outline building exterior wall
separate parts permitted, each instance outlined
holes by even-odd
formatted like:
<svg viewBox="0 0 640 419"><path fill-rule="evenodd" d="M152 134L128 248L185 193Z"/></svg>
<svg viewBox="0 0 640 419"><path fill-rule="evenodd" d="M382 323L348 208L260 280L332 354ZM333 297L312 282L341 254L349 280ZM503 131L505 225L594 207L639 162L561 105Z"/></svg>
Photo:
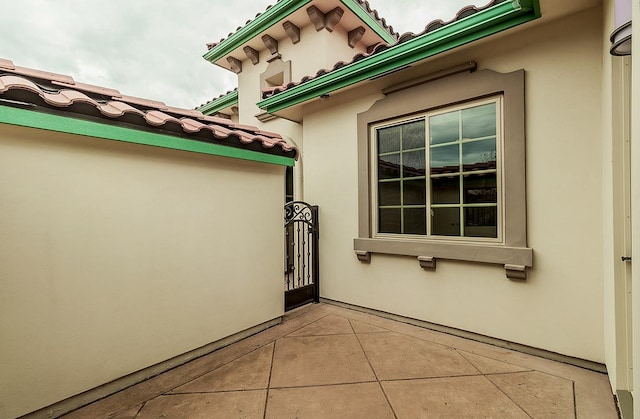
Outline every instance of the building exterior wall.
<svg viewBox="0 0 640 419"><path fill-rule="evenodd" d="M346 93L353 100L345 101L335 94L322 109L310 107L304 121L305 153L305 199L320 206L322 297L385 311L598 362L604 362L603 327L603 207L601 127L602 68L599 64L602 59L602 23L600 9L594 8L582 13L529 28L526 43L518 33L488 39L446 55L407 72L413 77L472 60L478 61L479 67L505 73L523 69L526 73L526 131L527 219L528 245L534 249L534 264L525 282L507 280L503 266L498 265L439 260L435 273L421 270L416 258L374 254L370 264L359 263L353 252L353 240L358 234L357 136L356 115L367 110L381 95L359 96L353 91ZM395 73L395 82L403 73Z"/></svg>
<svg viewBox="0 0 640 419"><path fill-rule="evenodd" d="M284 167L11 126L0 126L0 295L0 417L13 417L25 414L277 317L283 314L282 264L283 260L283 236L282 232Z"/></svg>

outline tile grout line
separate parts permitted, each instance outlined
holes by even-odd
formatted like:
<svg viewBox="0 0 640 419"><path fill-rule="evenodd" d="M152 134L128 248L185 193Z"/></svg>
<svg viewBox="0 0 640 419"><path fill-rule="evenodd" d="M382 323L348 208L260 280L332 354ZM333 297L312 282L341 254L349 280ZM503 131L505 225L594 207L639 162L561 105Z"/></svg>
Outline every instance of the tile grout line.
<svg viewBox="0 0 640 419"><path fill-rule="evenodd" d="M528 411L524 409L521 405L514 400L504 391L501 388L485 375L483 373L483 377L493 385L497 390L503 394L516 406L526 414L529 418L534 419L528 412Z"/></svg>
<svg viewBox="0 0 640 419"><path fill-rule="evenodd" d="M352 319L346 317L352 330L367 361L381 390L393 414L395 419L399 419L397 415L381 382L366 352L362 343L351 322Z"/></svg>
<svg viewBox="0 0 640 419"><path fill-rule="evenodd" d="M265 401L264 406L263 419L266 419L268 403L269 394L271 385L271 381L275 356L277 339L275 339L273 343L272 357L270 365L269 375L268 384L267 382Z"/></svg>
<svg viewBox="0 0 640 419"><path fill-rule="evenodd" d="M575 381L572 380L572 386L573 402L574 418L577 419L577 400L575 388Z"/></svg>

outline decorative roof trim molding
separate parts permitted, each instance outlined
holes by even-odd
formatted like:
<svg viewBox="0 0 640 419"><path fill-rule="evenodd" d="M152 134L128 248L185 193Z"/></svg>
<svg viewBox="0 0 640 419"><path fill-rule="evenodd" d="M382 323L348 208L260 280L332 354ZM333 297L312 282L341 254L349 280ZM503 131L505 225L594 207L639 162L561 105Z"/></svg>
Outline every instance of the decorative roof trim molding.
<svg viewBox="0 0 640 419"><path fill-rule="evenodd" d="M128 128L110 124L106 124L70 117L0 105L0 123L79 135L157 147L218 156L286 166L294 166L295 162L293 158L262 153L255 151L187 139L169 135Z"/></svg>
<svg viewBox="0 0 640 419"><path fill-rule="evenodd" d="M277 23L286 19L289 15L313 1L314 0L279 0L276 4L271 7L224 40L211 48L208 52L203 55L203 58L213 63L226 56L238 48L242 47L253 38L259 34L264 32ZM398 40L390 34L354 0L341 0L342 3L353 12L375 32L379 36L389 43L394 43Z"/></svg>
<svg viewBox="0 0 640 419"><path fill-rule="evenodd" d="M238 104L238 90L234 90L203 105L197 108L196 110L201 112L206 115L211 115L221 110L229 107Z"/></svg>
<svg viewBox="0 0 640 419"><path fill-rule="evenodd" d="M397 38L393 36L385 30L380 30L380 24L361 6L356 2L352 0L341 0L341 2L368 26L373 29L376 33L388 43L393 44L397 42Z"/></svg>
<svg viewBox="0 0 640 419"><path fill-rule="evenodd" d="M503 2L410 40L403 42L359 60L278 93L257 103L258 107L270 113L276 112L366 80L372 79L441 53L536 19L540 17L538 0L513 0Z"/></svg>

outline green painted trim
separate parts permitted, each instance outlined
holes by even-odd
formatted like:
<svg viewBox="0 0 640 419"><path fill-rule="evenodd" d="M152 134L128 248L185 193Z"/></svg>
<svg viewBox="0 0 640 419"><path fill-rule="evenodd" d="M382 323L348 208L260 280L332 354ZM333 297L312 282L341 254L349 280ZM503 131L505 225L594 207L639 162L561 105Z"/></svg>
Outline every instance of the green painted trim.
<svg viewBox="0 0 640 419"><path fill-rule="evenodd" d="M257 103L260 108L268 112L273 113L366 80L377 77L427 58L538 18L536 10L539 0L515 0L504 2L436 30L400 44L395 45L386 50L368 57L284 91Z"/></svg>
<svg viewBox="0 0 640 419"><path fill-rule="evenodd" d="M228 107L238 104L238 91L234 90L199 107L196 109L206 115L210 115Z"/></svg>
<svg viewBox="0 0 640 419"><path fill-rule="evenodd" d="M234 33L203 55L203 58L210 62L214 63L236 49L245 44L259 34L265 31L297 10L313 0L280 0L271 7Z"/></svg>
<svg viewBox="0 0 640 419"><path fill-rule="evenodd" d="M187 139L163 134L155 133L63 116L0 105L0 123L27 127L118 141L205 154L286 166L294 166L295 162L293 158L262 153L254 151Z"/></svg>
<svg viewBox="0 0 640 419"><path fill-rule="evenodd" d="M395 44L398 39L393 36L375 19L358 3L357 3L352 0L341 0L341 2L355 14L361 20L389 44Z"/></svg>
<svg viewBox="0 0 640 419"><path fill-rule="evenodd" d="M204 59L213 63L226 56L233 51L242 46L261 33L264 32L296 11L314 0L280 0L271 7L214 47L202 56ZM386 41L394 44L397 40L391 35L354 0L339 0L362 20L378 35Z"/></svg>

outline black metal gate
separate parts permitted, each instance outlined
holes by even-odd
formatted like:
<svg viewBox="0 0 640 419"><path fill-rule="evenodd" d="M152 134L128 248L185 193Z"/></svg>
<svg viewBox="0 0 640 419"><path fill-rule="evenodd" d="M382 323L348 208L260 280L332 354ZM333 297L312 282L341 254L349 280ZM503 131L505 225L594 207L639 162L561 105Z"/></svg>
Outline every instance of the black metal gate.
<svg viewBox="0 0 640 419"><path fill-rule="evenodd" d="M295 201L285 204L285 269L284 273L285 285L285 311L313 302L319 302L319 268L318 241L319 237L318 222L318 206L312 206L302 201Z"/></svg>

